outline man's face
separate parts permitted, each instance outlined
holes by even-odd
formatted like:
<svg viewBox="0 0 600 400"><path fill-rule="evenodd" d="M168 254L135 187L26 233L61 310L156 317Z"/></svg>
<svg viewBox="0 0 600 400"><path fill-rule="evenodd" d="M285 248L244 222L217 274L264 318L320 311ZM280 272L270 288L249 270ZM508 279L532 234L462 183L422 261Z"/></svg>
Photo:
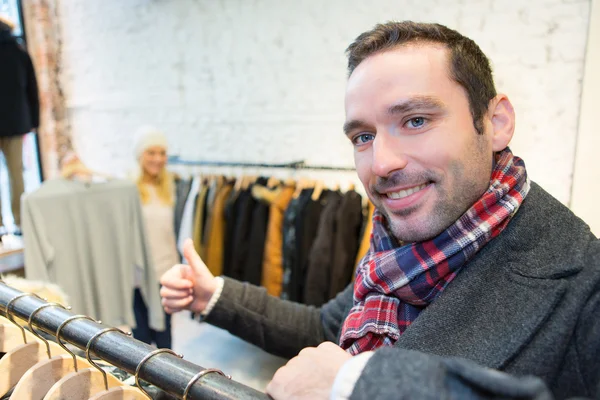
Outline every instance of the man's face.
<svg viewBox="0 0 600 400"><path fill-rule="evenodd" d="M385 215L393 235L402 242L419 242L435 237L458 219L488 188L493 160L490 134L478 135L474 127L466 92L461 86L450 78L449 52L443 45L421 44L404 46L368 57L354 71L348 81L345 101L346 113L345 133L355 146L354 156L358 175L374 205ZM490 124L486 122L484 126L489 130Z"/></svg>

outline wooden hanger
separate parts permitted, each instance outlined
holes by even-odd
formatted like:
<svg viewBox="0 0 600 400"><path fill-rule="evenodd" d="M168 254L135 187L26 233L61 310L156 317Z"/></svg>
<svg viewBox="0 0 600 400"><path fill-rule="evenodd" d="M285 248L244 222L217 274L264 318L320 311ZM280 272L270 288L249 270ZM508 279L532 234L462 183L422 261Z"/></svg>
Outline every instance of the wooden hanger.
<svg viewBox="0 0 600 400"><path fill-rule="evenodd" d="M321 180L317 180L313 192L311 196L311 200L316 201L318 201L320 198L322 193L325 186L324 182Z"/></svg>
<svg viewBox="0 0 600 400"><path fill-rule="evenodd" d="M250 186L251 185L255 183L258 178L257 176L245 176L245 180L243 184L243 190L247 190Z"/></svg>
<svg viewBox="0 0 600 400"><path fill-rule="evenodd" d="M290 178L289 178L285 180L284 185L287 187L295 187L296 185L296 181L294 179Z"/></svg>
<svg viewBox="0 0 600 400"><path fill-rule="evenodd" d="M18 346L24 344L23 336L22 332L20 328L16 326L7 319L0 316L0 353L6 353ZM27 339L34 342L37 338L32 334L28 331L24 331Z"/></svg>
<svg viewBox="0 0 600 400"><path fill-rule="evenodd" d="M55 356L47 360L40 361L27 371L19 381L15 387L10 399L21 400L37 400L42 399L56 383L65 376L73 372L77 372L79 366L92 367L87 361L81 358L77 357L65 347L60 338L61 332L64 326L68 323L74 320L83 318L93 320L92 318L81 315L77 315L68 318L60 325L56 332L56 337L58 344L66 353ZM31 314L30 321L32 320L34 314L42 308L39 308ZM34 332L33 327L30 323L30 329Z"/></svg>
<svg viewBox="0 0 600 400"><path fill-rule="evenodd" d="M87 400L91 397L97 394L108 390L113 387L126 386L113 375L107 373L91 360L90 355L91 347L96 339L107 332L116 331L126 334L117 328L107 328L100 331L93 336L88 343L86 349L86 358L88 362L94 368L88 368L73 372L65 376L52 386L44 398L44 400L61 400L65 399L74 400Z"/></svg>
<svg viewBox="0 0 600 400"><path fill-rule="evenodd" d="M88 399L90 400L146 400L150 398L140 391L140 389L130 386L120 386L118 387L114 387L106 391L97 394Z"/></svg>
<svg viewBox="0 0 600 400"><path fill-rule="evenodd" d="M296 183L296 188L293 194L292 198L295 199L299 198L299 197L302 192L304 188L305 183L305 179L304 178L300 178Z"/></svg>
<svg viewBox="0 0 600 400"><path fill-rule="evenodd" d="M272 176L268 179L266 186L271 189L276 187L280 185L281 181L277 178Z"/></svg>
<svg viewBox="0 0 600 400"><path fill-rule="evenodd" d="M8 351L0 360L0 396L3 396L19 383L20 380L30 368L39 362L50 358L53 351L55 355L63 353L62 349L58 346L53 346L48 343L44 346L37 338L28 342L25 329L15 321L11 311L14 302L20 298L27 296L37 296L30 293L21 293L9 301L6 306L6 313L8 320L16 326L22 333L23 344L17 346Z"/></svg>
<svg viewBox="0 0 600 400"><path fill-rule="evenodd" d="M242 176L236 178L233 189L234 192L238 192L242 190L242 187L244 176Z"/></svg>
<svg viewBox="0 0 600 400"><path fill-rule="evenodd" d="M355 185L354 183L350 183L348 189L348 191L351 191L355 190Z"/></svg>
<svg viewBox="0 0 600 400"><path fill-rule="evenodd" d="M296 188L296 190L293 195L293 198L298 198L304 189L308 189L314 187L315 185L315 181L305 178L300 178L297 183Z"/></svg>
<svg viewBox="0 0 600 400"><path fill-rule="evenodd" d="M16 385L10 398L12 400L37 400L41 399L53 385L57 381L64 376L76 369L72 362L67 349L52 342L49 342L37 333L33 326L33 320L35 315L44 308L55 306L66 308L61 305L56 303L46 303L32 312L29 319L28 323L30 331L40 340L45 344L47 351L48 359L43 359L30 368L21 378Z"/></svg>

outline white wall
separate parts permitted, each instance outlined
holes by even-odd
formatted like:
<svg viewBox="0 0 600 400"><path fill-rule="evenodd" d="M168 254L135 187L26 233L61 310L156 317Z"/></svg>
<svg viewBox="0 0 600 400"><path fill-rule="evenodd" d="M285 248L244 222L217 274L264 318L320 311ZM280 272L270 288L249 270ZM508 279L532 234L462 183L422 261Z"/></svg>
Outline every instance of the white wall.
<svg viewBox="0 0 600 400"><path fill-rule="evenodd" d="M63 77L76 147L90 167L117 174L131 165L131 131L147 122L167 130L175 153L190 159L279 162L303 159L312 164L352 165L352 149L342 133L344 84L346 79L344 49L358 34L383 21L408 19L441 22L473 38L492 59L498 89L510 95L519 118L512 150L525 159L531 177L567 204L570 198L590 0L449 0L302 0L60 0L64 45Z"/></svg>
<svg viewBox="0 0 600 400"><path fill-rule="evenodd" d="M600 237L600 212L598 208L600 201L600 166L598 160L598 152L600 148L600 137L598 127L598 113L600 109L600 102L597 97L600 92L600 0L593 0L590 21L589 39L588 39L579 127L573 184L572 200L571 204L573 211L590 224L592 229L596 235Z"/></svg>

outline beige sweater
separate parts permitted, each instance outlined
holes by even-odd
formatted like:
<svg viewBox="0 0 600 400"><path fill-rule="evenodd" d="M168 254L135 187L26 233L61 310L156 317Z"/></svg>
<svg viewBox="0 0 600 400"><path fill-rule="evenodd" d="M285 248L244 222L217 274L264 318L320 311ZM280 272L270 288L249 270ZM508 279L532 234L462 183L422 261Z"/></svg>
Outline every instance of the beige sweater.
<svg viewBox="0 0 600 400"><path fill-rule="evenodd" d="M176 238L174 230L174 210L173 206L167 205L162 202L158 196L156 189L153 185L146 185L150 197L150 201L142 206L147 241L155 270L157 279L158 279L169 269L180 261L176 245Z"/></svg>

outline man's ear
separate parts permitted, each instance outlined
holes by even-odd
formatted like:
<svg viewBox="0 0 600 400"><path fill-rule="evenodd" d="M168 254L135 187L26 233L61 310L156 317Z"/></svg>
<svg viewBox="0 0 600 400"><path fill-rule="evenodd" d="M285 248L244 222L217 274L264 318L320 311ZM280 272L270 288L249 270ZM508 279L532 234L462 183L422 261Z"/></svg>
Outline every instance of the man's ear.
<svg viewBox="0 0 600 400"><path fill-rule="evenodd" d="M507 96L503 94L499 94L490 101L488 112L490 117L492 128L492 148L494 152L500 151L507 147L513 136L515 125L515 115L513 106Z"/></svg>

